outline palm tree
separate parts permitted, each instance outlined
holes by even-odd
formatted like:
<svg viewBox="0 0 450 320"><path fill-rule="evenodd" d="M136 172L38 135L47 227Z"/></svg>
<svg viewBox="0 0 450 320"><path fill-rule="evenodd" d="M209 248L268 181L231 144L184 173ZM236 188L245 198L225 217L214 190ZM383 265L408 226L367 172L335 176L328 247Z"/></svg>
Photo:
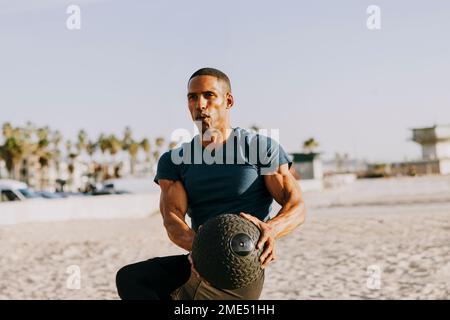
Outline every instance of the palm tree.
<svg viewBox="0 0 450 320"><path fill-rule="evenodd" d="M143 150L145 154L145 161L146 167L150 169L151 172L151 145L149 139L145 138L140 142L140 145Z"/></svg>
<svg viewBox="0 0 450 320"><path fill-rule="evenodd" d="M115 155L122 149L122 144L120 140L113 134L112 134L107 138L108 142L108 149L110 153L113 158L113 163L115 159Z"/></svg>
<svg viewBox="0 0 450 320"><path fill-rule="evenodd" d="M122 148L122 143L113 133L106 138L108 147L108 150L111 156L112 160L112 166L113 172L115 172L117 167L116 160L116 155Z"/></svg>
<svg viewBox="0 0 450 320"><path fill-rule="evenodd" d="M78 133L77 138L76 148L78 152L78 154L80 154L86 149L88 137L86 131L82 130L81 129Z"/></svg>
<svg viewBox="0 0 450 320"><path fill-rule="evenodd" d="M97 144L100 149L101 153L104 155L108 149L109 147L109 142L107 138L104 134L100 134L100 135L97 141Z"/></svg>
<svg viewBox="0 0 450 320"><path fill-rule="evenodd" d="M93 157L97 149L97 143L90 140L86 143L85 149L90 158L90 161L93 162Z"/></svg>
<svg viewBox="0 0 450 320"><path fill-rule="evenodd" d="M40 182L39 180L40 189L46 188L48 181L48 168L53 154L49 148L50 144L50 137L49 139L50 130L48 126L41 128L36 129L36 134L38 138L37 144L34 151L34 155L37 157L37 161L39 164L39 170Z"/></svg>
<svg viewBox="0 0 450 320"><path fill-rule="evenodd" d="M1 154L3 159L10 178L18 180L20 179L21 165L25 155L29 152L29 143L25 139L25 132L21 129L12 127L10 123L5 123L3 126L4 143L1 147Z"/></svg>
<svg viewBox="0 0 450 320"><path fill-rule="evenodd" d="M122 146L123 150L128 152L130 157L130 171L131 175L134 175L135 171L135 167L137 159L138 152L141 145L135 141L134 141L132 132L131 128L127 126L125 129L123 138L122 142Z"/></svg>
<svg viewBox="0 0 450 320"><path fill-rule="evenodd" d="M0 147L0 156L3 161L4 161L6 169L7 169L8 175L9 178L13 178L14 165L17 163L17 160L14 160L13 147L12 149L13 145L15 148L15 141L10 138L6 138L4 142Z"/></svg>
<svg viewBox="0 0 450 320"><path fill-rule="evenodd" d="M42 127L37 127L31 122L27 122L25 127L18 130L21 137L24 152L22 156L21 167L22 179L28 184L35 186L40 185L42 188L43 182L47 180L47 167L48 167L51 155L48 149L49 143L49 137L50 130L48 126ZM34 180L30 180L33 176Z"/></svg>
<svg viewBox="0 0 450 320"><path fill-rule="evenodd" d="M314 151L319 145L315 139L314 138L310 138L305 141L304 140L303 146L303 150L307 153L313 153Z"/></svg>
<svg viewBox="0 0 450 320"><path fill-rule="evenodd" d="M253 124L255 125L253 125L250 127L250 131L255 132L253 133L258 133L260 129L257 125Z"/></svg>
<svg viewBox="0 0 450 320"><path fill-rule="evenodd" d="M12 177L12 167L11 154L9 149L8 151L7 143L7 139L11 137L12 137L13 128L9 122L7 122L3 124L2 129L2 133L4 140L3 144L1 145L0 146L0 160L2 160L5 164L6 168L8 172L8 177Z"/></svg>
<svg viewBox="0 0 450 320"><path fill-rule="evenodd" d="M24 128L14 127L9 123L5 123L2 128L2 132L4 137L4 141L0 148L0 155L4 162L10 178L21 180L25 180L28 184L29 180L29 174L34 168L41 156L47 158L49 157L48 152L48 137L49 129L48 127L38 128L29 121Z"/></svg>
<svg viewBox="0 0 450 320"><path fill-rule="evenodd" d="M89 157L88 173L87 176L93 178L93 179L95 183L98 182L97 168L97 164L94 160L94 154L96 153L98 145L97 143L90 140L87 141L85 149Z"/></svg>
<svg viewBox="0 0 450 320"><path fill-rule="evenodd" d="M107 136L102 133L99 137L97 141L97 146L99 147L102 154L103 158L100 170L101 171L103 176L102 179L106 178L106 177L108 174L108 166L105 162L105 155L108 150L109 150L110 142Z"/></svg>
<svg viewBox="0 0 450 320"><path fill-rule="evenodd" d="M164 137L157 137L155 140L155 144L157 148L161 148L164 145L165 141Z"/></svg>
<svg viewBox="0 0 450 320"><path fill-rule="evenodd" d="M73 150L73 144L71 140L67 140L66 143L66 148L67 156L69 160L67 170L68 168L69 176L69 180L68 182L69 188L73 188L74 175L75 169L75 163L76 159L79 155L78 153Z"/></svg>
<svg viewBox="0 0 450 320"><path fill-rule="evenodd" d="M61 133L57 130L52 133L50 140L51 140L52 147L52 151L53 155L52 156L54 165L55 165L56 172L58 179L60 176L60 165L61 155L60 144L63 138Z"/></svg>
<svg viewBox="0 0 450 320"><path fill-rule="evenodd" d="M155 163L157 162L161 154L161 149L165 143L165 139L162 137L157 137L155 140L155 144L157 151L156 149L153 153L153 156Z"/></svg>
<svg viewBox="0 0 450 320"><path fill-rule="evenodd" d="M4 137L7 138L11 137L13 132L13 128L11 124L8 121L6 124L5 122L3 126L2 127L2 132Z"/></svg>
<svg viewBox="0 0 450 320"><path fill-rule="evenodd" d="M169 144L169 149L171 150L176 148L178 144L176 141L171 141Z"/></svg>
<svg viewBox="0 0 450 320"><path fill-rule="evenodd" d="M130 170L132 175L134 175L135 171L135 166L140 145L139 143L133 141L130 145L129 144L128 150L130 157Z"/></svg>
<svg viewBox="0 0 450 320"><path fill-rule="evenodd" d="M66 143L66 153L69 158L71 154L73 154L72 150L73 148L73 144L71 140L67 140Z"/></svg>
<svg viewBox="0 0 450 320"><path fill-rule="evenodd" d="M160 157L160 152L157 150L152 153L154 161L156 161L153 163L156 163Z"/></svg>
<svg viewBox="0 0 450 320"><path fill-rule="evenodd" d="M83 153L86 152L88 141L88 136L85 130L82 129L78 131L77 137L77 141L75 145L75 146L77 153L78 156L81 156L81 159L83 159ZM85 164L84 161L83 164Z"/></svg>
<svg viewBox="0 0 450 320"><path fill-rule="evenodd" d="M21 179L30 185L30 173L33 172L36 162L36 156L35 156L38 147L34 137L38 130L36 126L32 122L28 121L25 126L25 127L21 129L22 133L22 141L24 149L24 153L22 157L21 166Z"/></svg>
<svg viewBox="0 0 450 320"><path fill-rule="evenodd" d="M124 133L122 142L123 146L123 150L128 150L129 146L133 143L133 136L131 128L127 126L124 131Z"/></svg>
<svg viewBox="0 0 450 320"><path fill-rule="evenodd" d="M48 180L48 169L54 165L57 177L60 177L61 143L65 145L69 176L68 184L73 183L73 177L76 167L75 159L85 152L90 158L90 164L94 164L94 156L98 148L104 156L108 152L112 160L110 164L103 166L107 170L106 175L110 172L110 165L117 172L116 155L122 150L127 151L130 158L130 173L135 175L137 159L141 148L145 154L145 161L149 164L156 163L165 148L166 142L163 136L154 139L154 149L149 139L145 138L140 141L134 141L131 127L126 127L123 134L123 139L119 140L114 134L108 135L101 134L96 141L89 140L86 130L79 130L76 141L64 140L59 131L51 131L49 127L38 127L28 121L24 127L15 127L8 123L2 124L2 131L3 137L0 141L0 162L4 163L9 177L15 179L22 179L28 182L35 174L37 178L36 182L41 188L45 188ZM166 146L170 149L176 148L177 143L173 141ZM102 168L98 166L92 171L97 172ZM90 167L88 174L92 172Z"/></svg>
<svg viewBox="0 0 450 320"><path fill-rule="evenodd" d="M149 160L150 157L151 145L149 141L149 139L145 138L140 142L141 147L146 155L146 160Z"/></svg>

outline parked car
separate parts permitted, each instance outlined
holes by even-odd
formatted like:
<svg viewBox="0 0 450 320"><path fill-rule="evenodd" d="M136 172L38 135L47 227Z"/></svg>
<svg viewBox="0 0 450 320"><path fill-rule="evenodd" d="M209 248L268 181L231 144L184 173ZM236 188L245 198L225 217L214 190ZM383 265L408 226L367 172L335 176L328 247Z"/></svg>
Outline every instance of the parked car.
<svg viewBox="0 0 450 320"><path fill-rule="evenodd" d="M41 197L47 199L60 199L65 197L62 195L63 194L51 192L45 191L37 191L36 194Z"/></svg>
<svg viewBox="0 0 450 320"><path fill-rule="evenodd" d="M33 191L33 190L29 188L27 184L19 181L7 179L0 179L0 202L7 201L20 201L30 199L40 198L40 196Z"/></svg>
<svg viewBox="0 0 450 320"><path fill-rule="evenodd" d="M123 190L117 190L111 185L104 185L103 188L97 190L93 190L87 194L95 196L100 195L104 195L123 194L129 194L130 192Z"/></svg>
<svg viewBox="0 0 450 320"><path fill-rule="evenodd" d="M103 189L112 189L117 191L119 190L123 192L132 193L144 193L159 192L160 190L158 186L154 182L152 177L147 177L143 178L128 178L110 179L103 182Z"/></svg>

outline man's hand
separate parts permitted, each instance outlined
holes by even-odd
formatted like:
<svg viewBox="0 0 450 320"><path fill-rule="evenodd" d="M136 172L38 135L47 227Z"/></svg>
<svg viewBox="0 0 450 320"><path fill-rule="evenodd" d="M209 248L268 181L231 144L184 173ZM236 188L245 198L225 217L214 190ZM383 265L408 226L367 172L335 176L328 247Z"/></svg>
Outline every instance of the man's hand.
<svg viewBox="0 0 450 320"><path fill-rule="evenodd" d="M251 215L241 212L239 215L255 224L259 229L261 233L258 242L256 246L257 249L263 248L263 251L260 257L261 264L263 269L268 266L270 262L274 261L276 259L274 251L275 249L275 235L274 231L270 225L266 223Z"/></svg>

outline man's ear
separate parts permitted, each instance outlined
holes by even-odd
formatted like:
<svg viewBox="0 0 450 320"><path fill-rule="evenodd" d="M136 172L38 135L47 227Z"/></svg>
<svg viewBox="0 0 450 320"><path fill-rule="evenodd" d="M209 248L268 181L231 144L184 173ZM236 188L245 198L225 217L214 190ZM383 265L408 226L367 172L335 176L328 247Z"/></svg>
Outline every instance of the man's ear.
<svg viewBox="0 0 450 320"><path fill-rule="evenodd" d="M226 95L227 103L227 109L230 109L234 104L234 98L233 96L229 91Z"/></svg>

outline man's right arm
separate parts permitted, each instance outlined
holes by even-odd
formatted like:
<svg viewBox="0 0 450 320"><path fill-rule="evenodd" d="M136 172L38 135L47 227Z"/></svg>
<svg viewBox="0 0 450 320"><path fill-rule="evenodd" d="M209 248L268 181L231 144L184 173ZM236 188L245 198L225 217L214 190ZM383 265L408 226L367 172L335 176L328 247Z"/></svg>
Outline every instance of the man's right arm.
<svg viewBox="0 0 450 320"><path fill-rule="evenodd" d="M192 244L195 234L195 232L186 224L185 217L188 207L188 203L186 190L180 181L175 181L164 179L159 179L159 184L161 189L160 206L160 211L161 211L165 227L170 240L178 246L190 252L192 249Z"/></svg>

